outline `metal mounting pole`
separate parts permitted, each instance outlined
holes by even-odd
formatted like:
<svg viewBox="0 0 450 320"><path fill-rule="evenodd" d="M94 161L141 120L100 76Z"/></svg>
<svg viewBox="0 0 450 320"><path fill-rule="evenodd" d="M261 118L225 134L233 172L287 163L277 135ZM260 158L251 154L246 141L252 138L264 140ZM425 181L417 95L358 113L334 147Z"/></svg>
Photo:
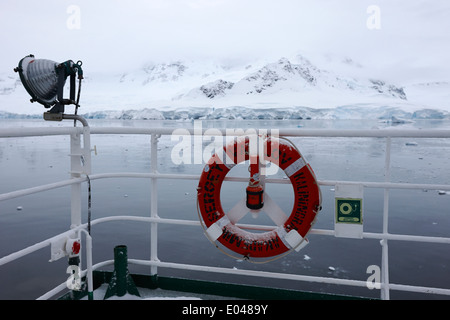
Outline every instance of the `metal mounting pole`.
<svg viewBox="0 0 450 320"><path fill-rule="evenodd" d="M151 178L151 213L150 211L151 218L158 218L157 189L157 178ZM157 173L157 150L158 140L160 136L159 134L151 134L151 173ZM159 261L157 254L157 228L158 224L155 222L151 222L151 241L150 245L151 251L150 261ZM151 275L157 275L157 266L151 266Z"/></svg>
<svg viewBox="0 0 450 320"><path fill-rule="evenodd" d="M133 280L130 275L128 269L128 265L127 246L123 245L119 245L114 248L114 271L104 298L107 299L112 296L116 296L121 297L128 293L139 297L140 295L135 285Z"/></svg>

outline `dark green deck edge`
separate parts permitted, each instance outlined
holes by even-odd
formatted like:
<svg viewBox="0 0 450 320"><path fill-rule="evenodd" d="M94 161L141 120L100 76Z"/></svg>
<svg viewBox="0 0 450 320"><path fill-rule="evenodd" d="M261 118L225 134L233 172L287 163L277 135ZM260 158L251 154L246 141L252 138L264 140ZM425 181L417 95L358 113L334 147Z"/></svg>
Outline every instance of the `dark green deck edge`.
<svg viewBox="0 0 450 320"><path fill-rule="evenodd" d="M274 288L218 282L178 278L171 277L153 276L138 274L130 274L137 287L152 289L161 289L171 291L177 291L181 292L214 295L226 298L233 298L255 300L362 300L366 300L369 298L321 293ZM94 290L105 283L109 283L113 272L106 271L94 271ZM77 292L69 292L60 297L61 300L78 300L84 298L87 294L87 290Z"/></svg>

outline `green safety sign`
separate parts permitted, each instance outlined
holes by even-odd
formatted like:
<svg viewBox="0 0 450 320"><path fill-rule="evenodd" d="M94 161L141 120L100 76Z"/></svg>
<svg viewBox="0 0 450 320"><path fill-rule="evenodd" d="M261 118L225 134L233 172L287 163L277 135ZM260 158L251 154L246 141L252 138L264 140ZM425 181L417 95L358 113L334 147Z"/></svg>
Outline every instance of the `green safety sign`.
<svg viewBox="0 0 450 320"><path fill-rule="evenodd" d="M336 199L336 223L345 223L362 224L362 199L337 198Z"/></svg>

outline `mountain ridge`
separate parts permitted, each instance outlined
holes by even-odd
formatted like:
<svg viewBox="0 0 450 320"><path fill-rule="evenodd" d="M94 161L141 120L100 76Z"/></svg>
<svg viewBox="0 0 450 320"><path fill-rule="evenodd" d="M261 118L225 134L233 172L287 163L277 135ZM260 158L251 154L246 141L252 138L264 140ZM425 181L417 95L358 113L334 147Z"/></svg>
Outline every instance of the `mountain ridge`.
<svg viewBox="0 0 450 320"><path fill-rule="evenodd" d="M278 90L291 91L314 90L315 87L343 90L351 90L358 94L378 94L401 99L408 100L403 88L379 79L367 79L365 82L360 79L340 76L328 71L320 69L306 59L302 57L302 63L292 63L289 59L282 57L277 61L266 65L254 72L247 75L235 83L224 79L220 79L210 82L190 91L186 96L195 96L196 91L200 90L207 97L211 99L218 97L222 97L228 94L242 94L244 95L259 94L267 90Z"/></svg>

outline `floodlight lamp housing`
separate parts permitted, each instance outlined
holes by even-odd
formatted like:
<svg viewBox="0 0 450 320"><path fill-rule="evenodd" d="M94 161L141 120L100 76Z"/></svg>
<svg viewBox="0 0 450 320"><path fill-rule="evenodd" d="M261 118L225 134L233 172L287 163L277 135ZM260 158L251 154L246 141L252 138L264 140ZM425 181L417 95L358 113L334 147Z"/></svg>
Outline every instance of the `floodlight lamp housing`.
<svg viewBox="0 0 450 320"><path fill-rule="evenodd" d="M31 102L37 102L41 104L46 108L52 108L49 113L63 113L65 105L75 104L78 108L79 96L80 92L78 92L78 97L75 101L75 77L77 73L81 84L81 79L83 79L83 72L81 67L82 61L75 63L71 60L62 63L58 63L47 59L35 59L34 55L29 55L20 60L18 67L13 70L19 73L20 79L26 90L31 96ZM65 82L70 75L70 99L64 99L63 95Z"/></svg>

